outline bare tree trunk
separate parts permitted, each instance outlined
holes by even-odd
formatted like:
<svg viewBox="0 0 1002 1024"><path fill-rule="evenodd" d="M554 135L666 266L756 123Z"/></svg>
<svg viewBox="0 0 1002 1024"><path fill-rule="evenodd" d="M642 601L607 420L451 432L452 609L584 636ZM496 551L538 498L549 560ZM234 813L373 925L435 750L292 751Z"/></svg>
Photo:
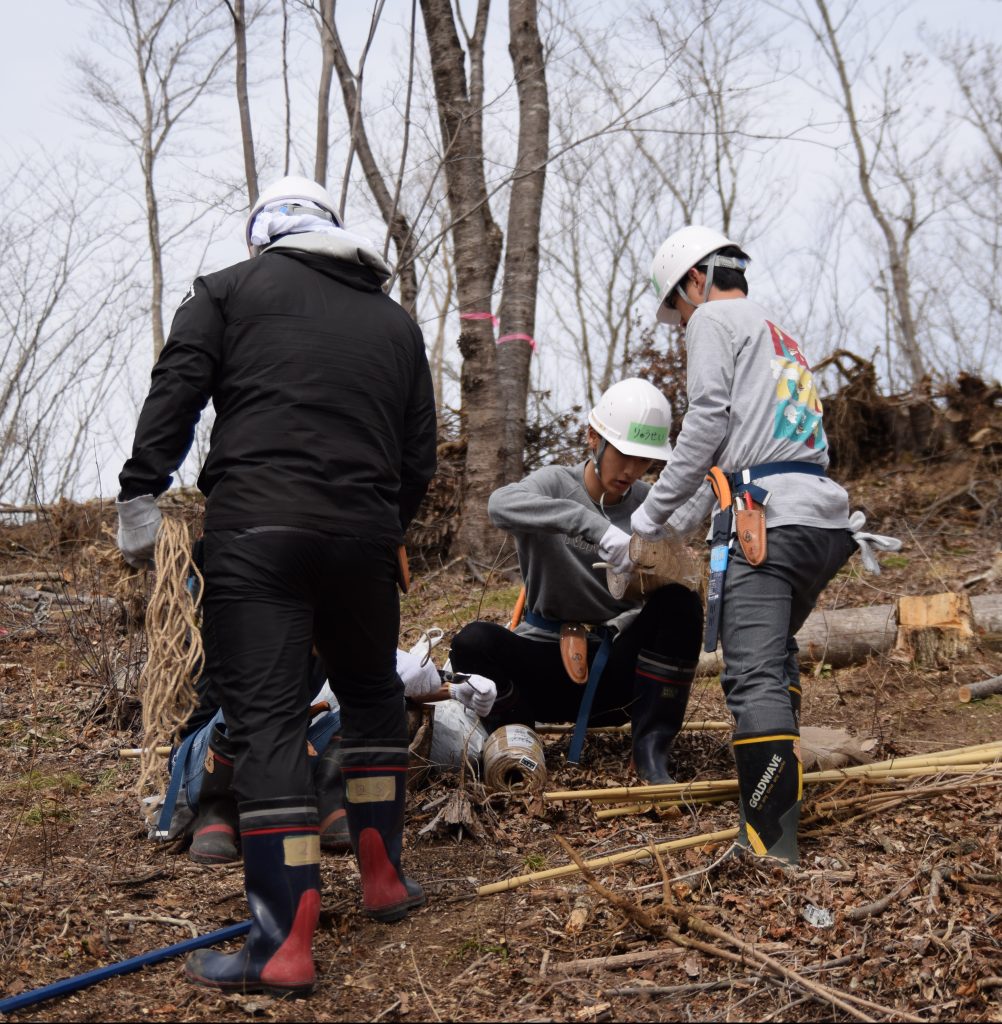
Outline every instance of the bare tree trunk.
<svg viewBox="0 0 1002 1024"><path fill-rule="evenodd" d="M539 240L549 134L549 109L543 50L538 29L537 0L509 0L509 44L519 101L519 137L514 180L510 199L500 320L501 340L497 353L498 376L505 413L503 477L506 483L522 477L528 386L534 334L539 266Z"/></svg>
<svg viewBox="0 0 1002 1024"><path fill-rule="evenodd" d="M284 103L284 145L283 176L288 176L290 165L291 137L291 101L289 85L288 50L288 11L287 0L281 0L282 20L281 53L283 91Z"/></svg>
<svg viewBox="0 0 1002 1024"><path fill-rule="evenodd" d="M383 178L369 142L364 119L361 114L359 93L356 76L352 71L340 40L335 22L325 26L323 38L325 42L330 41L332 61L340 82L345 109L352 128L353 147L358 154L367 183L395 245L397 253L397 273L400 284L400 303L410 314L415 313L418 290L415 257L415 240L413 230L406 217L399 209L398 202L391 194Z"/></svg>
<svg viewBox="0 0 1002 1024"><path fill-rule="evenodd" d="M445 159L445 173L460 316L490 313L495 279L500 260L502 233L491 216L486 185L482 139L483 79L483 48L490 0L478 0L474 30L467 40L470 67L469 86L466 75L466 54L459 40L451 0L420 0L429 49ZM491 562L501 542L501 534L492 528L487 517L487 499L503 478L504 411L497 382L495 343L490 319L463 319L458 343L463 359L461 378L462 426L466 441L462 521L456 542L460 550L483 562Z"/></svg>
<svg viewBox="0 0 1002 1024"><path fill-rule="evenodd" d="M316 132L316 152L314 174L314 180L326 187L328 170L330 94L334 69L334 44L332 36L332 28L334 24L334 0L319 0L322 65L318 90Z"/></svg>
<svg viewBox="0 0 1002 1024"><path fill-rule="evenodd" d="M856 157L858 179L865 202L885 241L894 303L896 327L899 333L899 343L910 367L913 384L917 384L927 373L919 342L912 306L911 287L908 268L908 244L916 226L906 225L904 238L899 242L892 225L873 188L870 163L862 137L852 89L837 33L830 16L826 0L815 0L822 21L826 48L839 81L842 105L845 112Z"/></svg>
<svg viewBox="0 0 1002 1024"><path fill-rule="evenodd" d="M159 218L159 209L154 177L156 158L154 104L147 72L148 54L145 32L140 23L136 0L131 0L129 9L132 22L134 52L143 101L143 112L139 143L141 169L143 177L148 241L150 249L151 274L150 312L154 363L158 358L165 342L163 319L163 259ZM170 9L169 4L163 13L165 19Z"/></svg>
<svg viewBox="0 0 1002 1024"><path fill-rule="evenodd" d="M124 49L134 62L138 100L131 95L129 85L96 62L89 51L73 59L80 77L80 88L84 101L77 113L82 121L133 152L143 179L147 235L150 251L151 283L149 305L155 359L164 345L164 246L181 233L181 227L164 228L155 178L158 163L175 126L184 121L204 95L215 91L219 73L228 60L235 41L223 38L224 21L220 4L203 11L176 0L95 0L95 7L104 20L103 48L119 60Z"/></svg>
<svg viewBox="0 0 1002 1024"><path fill-rule="evenodd" d="M159 207L154 182L154 169L155 159L152 147L148 142L148 138L144 138L142 160L148 241L150 248L151 275L150 310L154 362L157 360L165 342L165 334L163 320L163 293L164 289L163 260L159 219Z"/></svg>
<svg viewBox="0 0 1002 1024"><path fill-rule="evenodd" d="M446 255L442 262L445 279L441 300L436 302L439 313L437 318L438 326L431 348L429 359L436 395L437 412L440 418L444 408L445 371L447 363L445 351L446 339L446 315L452 306L454 298L454 278L451 260ZM434 297L434 289L429 290Z"/></svg>
<svg viewBox="0 0 1002 1024"><path fill-rule="evenodd" d="M258 197L258 184L252 125L249 103L247 76L247 44L245 6L244 0L233 0L233 4L226 2L233 21L236 57L236 89L241 130L242 148L249 206L253 207Z"/></svg>

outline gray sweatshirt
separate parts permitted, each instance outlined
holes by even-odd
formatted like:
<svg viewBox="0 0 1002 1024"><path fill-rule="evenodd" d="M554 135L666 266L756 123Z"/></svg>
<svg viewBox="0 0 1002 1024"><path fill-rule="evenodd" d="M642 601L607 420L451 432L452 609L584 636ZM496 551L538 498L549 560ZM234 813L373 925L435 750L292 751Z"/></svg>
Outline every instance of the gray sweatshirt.
<svg viewBox="0 0 1002 1024"><path fill-rule="evenodd" d="M799 461L828 466L828 445L822 422L822 408L808 363L797 342L770 319L765 309L748 298L709 301L697 307L686 330L688 407L674 451L644 503L645 512L656 523L668 522L685 533L706 517L715 500L704 476L714 464L729 474L765 462ZM767 527L797 524L825 528L848 528L848 497L844 489L829 478L784 473L761 479L761 485L771 493L766 510Z"/></svg>
<svg viewBox="0 0 1002 1024"><path fill-rule="evenodd" d="M513 534L526 591L526 608L548 619L594 624L611 623L622 629L639 612L639 603L614 599L606 586L606 569L592 569L592 563L599 561L598 544L611 523L630 533L630 516L648 494L649 486L641 482L634 483L629 493L616 504L605 507L605 516L586 490L582 479L587 462L573 467L552 466L539 469L521 481L497 489L488 500L488 511L492 524ZM534 638L556 640L557 636L522 623L515 632Z"/></svg>

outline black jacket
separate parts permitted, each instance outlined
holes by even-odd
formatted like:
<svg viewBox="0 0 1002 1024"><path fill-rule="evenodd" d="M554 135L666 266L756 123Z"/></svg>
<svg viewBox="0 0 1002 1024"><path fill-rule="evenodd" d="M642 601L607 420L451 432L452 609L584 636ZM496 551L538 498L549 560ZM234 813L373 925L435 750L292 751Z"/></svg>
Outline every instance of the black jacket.
<svg viewBox="0 0 1002 1024"><path fill-rule="evenodd" d="M400 538L422 499L436 466L436 426L433 388L421 331L401 307L381 291L379 277L368 267L312 252L281 247L197 280L175 314L168 339L152 373L151 387L139 419L132 455L120 473L121 500L165 491L188 450L201 412L211 397L216 414L208 453L197 484L206 497L206 530L275 525L309 528L346 536Z"/></svg>

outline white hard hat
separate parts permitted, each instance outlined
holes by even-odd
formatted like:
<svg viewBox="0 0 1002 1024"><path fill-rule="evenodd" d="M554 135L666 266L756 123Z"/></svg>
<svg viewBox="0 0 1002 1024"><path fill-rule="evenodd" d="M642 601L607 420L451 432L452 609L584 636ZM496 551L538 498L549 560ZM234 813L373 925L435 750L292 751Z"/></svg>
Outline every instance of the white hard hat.
<svg viewBox="0 0 1002 1024"><path fill-rule="evenodd" d="M675 232L661 245L651 265L651 278L658 298L657 321L673 325L681 323L679 313L666 304L666 300L672 295L689 270L712 254L725 247L738 245L720 232L703 226L689 225ZM732 266L736 269L744 269L748 260L737 261L717 257L716 266Z"/></svg>
<svg viewBox="0 0 1002 1024"><path fill-rule="evenodd" d="M339 227L343 227L343 223L334 202L325 187L304 176L292 175L281 178L262 191L250 210L245 227L246 243L251 246L251 231L254 219L266 205L282 201L297 202L312 202L331 215L334 224Z"/></svg>
<svg viewBox="0 0 1002 1024"><path fill-rule="evenodd" d="M668 460L672 450L668 437L672 416L670 403L660 390L649 382L640 378L628 378L613 385L606 390L589 414L588 422L600 436L624 455L644 457L654 460Z"/></svg>

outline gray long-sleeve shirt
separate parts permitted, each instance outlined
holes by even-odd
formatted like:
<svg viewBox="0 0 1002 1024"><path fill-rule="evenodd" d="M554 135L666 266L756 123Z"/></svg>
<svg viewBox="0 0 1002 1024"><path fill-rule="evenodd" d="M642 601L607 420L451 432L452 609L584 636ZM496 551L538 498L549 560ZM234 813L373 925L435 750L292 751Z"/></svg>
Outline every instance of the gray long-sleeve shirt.
<svg viewBox="0 0 1002 1024"><path fill-rule="evenodd" d="M586 490L583 480L588 462L573 467L552 466L539 469L521 481L499 488L489 498L488 511L492 524L513 534L526 591L526 608L548 619L596 624L611 623L622 629L639 610L637 602L614 599L606 586L606 570L591 568L599 559L598 544L611 523L630 533L630 516L648 494L648 484L635 482L629 493L616 504L605 506L605 516ZM516 631L534 638L556 640L557 636L522 623Z"/></svg>
<svg viewBox="0 0 1002 1024"><path fill-rule="evenodd" d="M765 309L748 298L708 301L697 308L686 330L688 407L674 451L644 503L645 512L656 523L670 522L677 530L687 531L708 513L715 499L704 477L714 464L730 474L765 462L798 461L828 466L827 440L822 423L822 408L808 363L797 342L769 318ZM844 489L829 478L794 473L762 477L761 485L771 493L765 519L769 527L796 524L826 528L848 528L848 497Z"/></svg>

